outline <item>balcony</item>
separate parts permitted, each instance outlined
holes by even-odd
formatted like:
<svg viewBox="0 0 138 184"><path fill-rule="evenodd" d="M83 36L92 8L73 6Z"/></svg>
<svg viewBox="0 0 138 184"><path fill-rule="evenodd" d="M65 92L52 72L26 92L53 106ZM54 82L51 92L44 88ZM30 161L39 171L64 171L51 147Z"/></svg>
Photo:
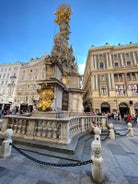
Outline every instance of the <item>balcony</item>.
<svg viewBox="0 0 138 184"><path fill-rule="evenodd" d="M17 76L16 75L12 75L12 76L9 77L13 79L17 78Z"/></svg>

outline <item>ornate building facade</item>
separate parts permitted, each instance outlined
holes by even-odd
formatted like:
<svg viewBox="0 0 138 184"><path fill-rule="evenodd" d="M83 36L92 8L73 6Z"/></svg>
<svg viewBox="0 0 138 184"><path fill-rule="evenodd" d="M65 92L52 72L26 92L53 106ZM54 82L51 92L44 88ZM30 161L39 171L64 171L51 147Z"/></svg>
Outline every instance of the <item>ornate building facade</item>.
<svg viewBox="0 0 138 184"><path fill-rule="evenodd" d="M44 57L35 59L31 59L29 62L29 63L24 64L20 69L18 80L16 88L16 96L14 105L20 107L23 111L27 111L29 107L32 108L37 104L39 100L39 96L37 92L38 87L39 89L38 82L40 80L44 80L46 79L45 62L45 58L47 56L44 56Z"/></svg>
<svg viewBox="0 0 138 184"><path fill-rule="evenodd" d="M104 113L116 111L119 112L122 116L125 114L138 112L138 44L134 44L130 42L130 44L126 45L110 46L107 42L104 46L96 47L92 46L89 50L88 53L85 69L83 80L83 88L85 91L83 98L83 102L85 111L106 112Z"/></svg>
<svg viewBox="0 0 138 184"><path fill-rule="evenodd" d="M15 103L16 91L20 69L22 66L22 64L20 63L14 63L12 64L6 64L0 65L0 109L5 109L5 110L9 108Z"/></svg>

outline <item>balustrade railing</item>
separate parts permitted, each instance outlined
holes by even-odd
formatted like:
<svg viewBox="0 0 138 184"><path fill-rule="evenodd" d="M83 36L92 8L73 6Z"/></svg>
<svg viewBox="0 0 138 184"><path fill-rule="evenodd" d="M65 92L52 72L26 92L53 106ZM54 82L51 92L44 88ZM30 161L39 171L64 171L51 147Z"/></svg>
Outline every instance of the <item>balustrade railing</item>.
<svg viewBox="0 0 138 184"><path fill-rule="evenodd" d="M106 117L102 116L83 116L66 118L62 119L54 118L39 118L33 117L15 116L11 115L13 116L5 116L3 119L0 134L3 134L6 129L10 127L13 131L14 139L19 138L31 140L36 141L42 141L65 144L69 144L74 136L80 133L88 131L92 131L92 130L94 126L98 126L102 128L103 124L107 121Z"/></svg>

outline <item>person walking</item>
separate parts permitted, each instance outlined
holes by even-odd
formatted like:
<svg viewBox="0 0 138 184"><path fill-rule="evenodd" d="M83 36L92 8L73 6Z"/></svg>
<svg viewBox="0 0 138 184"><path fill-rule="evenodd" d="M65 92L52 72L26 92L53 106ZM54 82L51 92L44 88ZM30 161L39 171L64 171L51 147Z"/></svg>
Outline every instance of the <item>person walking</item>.
<svg viewBox="0 0 138 184"><path fill-rule="evenodd" d="M132 117L130 116L132 115L128 114L127 119L127 123L131 122Z"/></svg>

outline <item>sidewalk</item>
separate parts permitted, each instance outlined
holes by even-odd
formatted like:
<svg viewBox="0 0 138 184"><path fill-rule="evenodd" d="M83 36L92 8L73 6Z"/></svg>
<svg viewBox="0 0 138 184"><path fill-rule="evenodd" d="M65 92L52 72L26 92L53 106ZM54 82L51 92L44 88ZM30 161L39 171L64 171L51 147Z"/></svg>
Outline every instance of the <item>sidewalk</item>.
<svg viewBox="0 0 138 184"><path fill-rule="evenodd" d="M93 183L91 175L91 163L85 166L81 166L65 168L59 168L43 166L28 159L13 149L12 148L12 153L11 157L6 159L0 157L0 184L60 184L89 184ZM104 162L104 171L105 179L104 184L138 184L138 128L133 128L136 135L135 137L123 136L116 136L116 141L107 140L102 143L102 155ZM33 152L33 147L31 152L26 152L31 156L43 161L55 163L72 163L72 160L69 161L69 157L62 159L60 157L56 157L56 152L54 156L50 156L44 155ZM91 145L92 139L89 138L85 143L81 142L80 146L78 149L78 155L81 148L81 144L85 144L82 153L81 160L83 161L91 159ZM124 128L125 125L123 125L120 123L115 123L115 128L119 129Z"/></svg>

